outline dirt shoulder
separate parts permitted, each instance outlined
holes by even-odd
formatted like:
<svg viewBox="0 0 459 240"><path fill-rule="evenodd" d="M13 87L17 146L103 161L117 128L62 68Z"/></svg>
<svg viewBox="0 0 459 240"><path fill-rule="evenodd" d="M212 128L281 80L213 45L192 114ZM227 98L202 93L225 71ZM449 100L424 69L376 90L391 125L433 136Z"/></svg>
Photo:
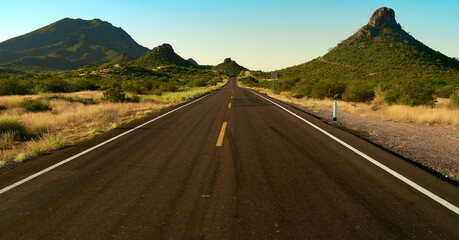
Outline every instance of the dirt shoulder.
<svg viewBox="0 0 459 240"><path fill-rule="evenodd" d="M361 117L347 112L339 112L338 121L337 125L341 128L396 154L437 175L443 178L459 182L459 131L437 126L420 125L411 123L403 123L379 120ZM328 111L324 109L314 111L302 106L296 105L294 106L331 124L332 124L332 110Z"/></svg>

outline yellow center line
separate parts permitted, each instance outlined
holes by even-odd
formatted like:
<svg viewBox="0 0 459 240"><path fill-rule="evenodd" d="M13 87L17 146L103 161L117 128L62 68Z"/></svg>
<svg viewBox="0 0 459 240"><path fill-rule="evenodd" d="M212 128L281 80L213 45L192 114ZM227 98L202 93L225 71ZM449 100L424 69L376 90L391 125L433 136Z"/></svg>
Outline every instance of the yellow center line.
<svg viewBox="0 0 459 240"><path fill-rule="evenodd" d="M231 101L228 106L228 108L231 108Z"/></svg>
<svg viewBox="0 0 459 240"><path fill-rule="evenodd" d="M218 147L222 146L223 142L223 140L227 124L227 122L223 122L223 123L218 139L216 145Z"/></svg>

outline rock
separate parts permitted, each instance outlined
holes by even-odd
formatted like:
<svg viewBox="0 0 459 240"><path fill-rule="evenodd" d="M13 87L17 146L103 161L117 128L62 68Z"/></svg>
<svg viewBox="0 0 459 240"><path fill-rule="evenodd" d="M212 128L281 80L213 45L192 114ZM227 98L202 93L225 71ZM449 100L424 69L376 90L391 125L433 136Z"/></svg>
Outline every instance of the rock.
<svg viewBox="0 0 459 240"><path fill-rule="evenodd" d="M192 65L197 66L199 65L194 59L190 58L186 60L192 64Z"/></svg>
<svg viewBox="0 0 459 240"><path fill-rule="evenodd" d="M153 50L157 52L168 51L172 51L172 52L174 51L171 45L166 43L163 44L154 48Z"/></svg>
<svg viewBox="0 0 459 240"><path fill-rule="evenodd" d="M228 64L232 62L232 59L230 58L226 58L223 63L224 63Z"/></svg>
<svg viewBox="0 0 459 240"><path fill-rule="evenodd" d="M393 9L385 7L384 7L377 9L372 15L368 23L368 25L375 27L377 27L381 26L385 24L387 26L394 26L398 25L395 19L395 13Z"/></svg>

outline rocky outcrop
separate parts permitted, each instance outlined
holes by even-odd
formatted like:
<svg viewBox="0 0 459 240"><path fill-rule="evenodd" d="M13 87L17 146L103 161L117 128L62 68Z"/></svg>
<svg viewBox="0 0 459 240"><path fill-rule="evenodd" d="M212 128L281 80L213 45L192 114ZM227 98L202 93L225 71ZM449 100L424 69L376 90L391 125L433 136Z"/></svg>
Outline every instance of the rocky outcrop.
<svg viewBox="0 0 459 240"><path fill-rule="evenodd" d="M226 58L223 63L228 64L232 62L232 59L230 58Z"/></svg>
<svg viewBox="0 0 459 240"><path fill-rule="evenodd" d="M192 64L192 65L197 66L199 65L194 59L190 58L186 60Z"/></svg>
<svg viewBox="0 0 459 240"><path fill-rule="evenodd" d="M156 53L167 52L174 52L174 50L172 46L169 44L165 43L161 45L154 48L153 51L158 52Z"/></svg>
<svg viewBox="0 0 459 240"><path fill-rule="evenodd" d="M367 25L363 26L349 41L346 41L345 45L348 46L355 44L359 44L360 47L364 47L366 44L362 44L362 40L368 37L375 41L379 39L379 36L383 35L387 35L396 36L402 40L406 40L410 42L414 42L415 40L412 36L405 32L397 22L395 18L395 12L392 8L383 7L376 10L372 15ZM344 44L343 43L336 45L336 49Z"/></svg>
<svg viewBox="0 0 459 240"><path fill-rule="evenodd" d="M387 26L397 26L397 23L395 17L395 13L393 9L385 7L384 7L377 9L372 15L368 23L369 26L375 27L379 27L384 25Z"/></svg>

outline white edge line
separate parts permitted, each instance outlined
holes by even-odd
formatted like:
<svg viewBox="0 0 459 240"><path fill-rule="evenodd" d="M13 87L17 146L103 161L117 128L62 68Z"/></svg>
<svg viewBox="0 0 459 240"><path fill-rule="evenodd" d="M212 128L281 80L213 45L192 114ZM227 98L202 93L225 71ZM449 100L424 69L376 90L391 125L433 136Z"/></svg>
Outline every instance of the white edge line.
<svg viewBox="0 0 459 240"><path fill-rule="evenodd" d="M450 210L459 215L459 208L426 189L398 173L367 155L353 147L331 134L303 118L280 105L273 101L249 89L249 91L270 102L284 110L303 121L332 139L346 147L375 165L407 184L422 193Z"/></svg>
<svg viewBox="0 0 459 240"><path fill-rule="evenodd" d="M172 110L166 113L144 123L134 128L120 134L101 143L64 160L53 165L36 173L29 176L0 190L0 195L14 188L35 178L54 169L58 167L90 152L117 139L134 131L163 117L181 109L185 107L203 99L210 95L205 95L205 96Z"/></svg>

